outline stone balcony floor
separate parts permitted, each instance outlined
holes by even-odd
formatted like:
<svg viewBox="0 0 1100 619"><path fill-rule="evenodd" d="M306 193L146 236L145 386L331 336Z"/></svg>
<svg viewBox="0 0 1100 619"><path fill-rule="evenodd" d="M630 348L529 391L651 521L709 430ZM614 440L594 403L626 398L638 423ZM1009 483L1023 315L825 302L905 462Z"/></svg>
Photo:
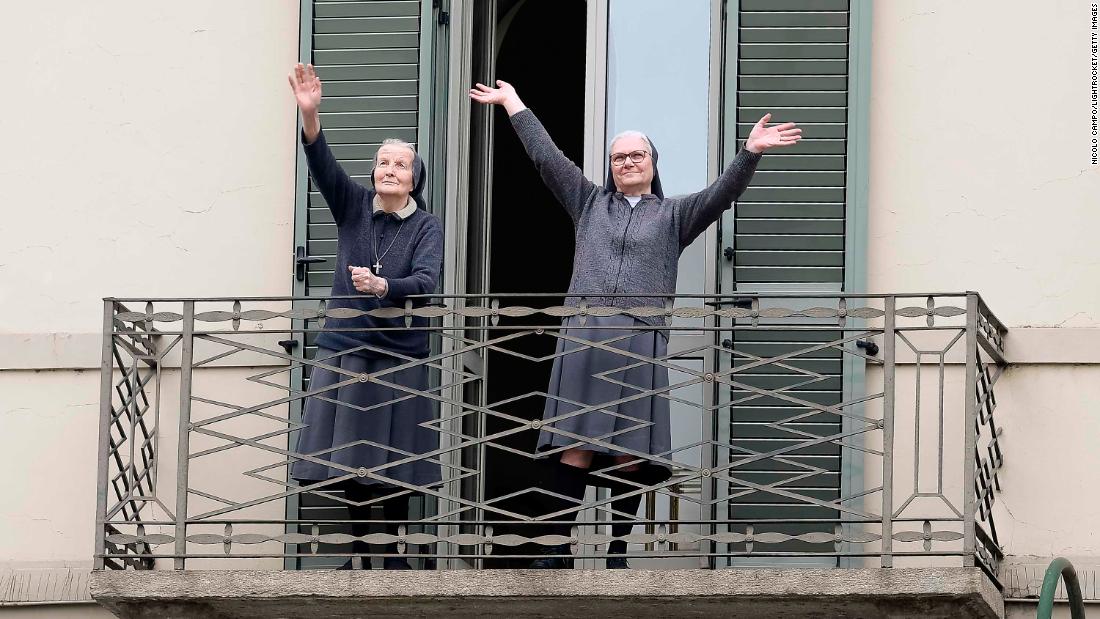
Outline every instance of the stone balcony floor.
<svg viewBox="0 0 1100 619"><path fill-rule="evenodd" d="M277 571L105 571L92 573L91 596L118 616L129 618L158 618L401 617L433 616L442 619L473 617L737 617L861 619L880 618L958 619L963 618L1004 619L1003 597L978 568L896 568L892 569L805 569L629 570Z"/></svg>

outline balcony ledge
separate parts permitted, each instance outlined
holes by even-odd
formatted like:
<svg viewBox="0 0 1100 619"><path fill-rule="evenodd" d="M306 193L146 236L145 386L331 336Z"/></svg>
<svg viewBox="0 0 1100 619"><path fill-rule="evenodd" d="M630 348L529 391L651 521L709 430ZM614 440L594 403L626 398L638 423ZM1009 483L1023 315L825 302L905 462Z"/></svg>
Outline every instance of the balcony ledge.
<svg viewBox="0 0 1100 619"><path fill-rule="evenodd" d="M179 617L258 618L304 616L325 617L393 616L488 617L632 616L637 617L751 616L790 619L825 617L835 618L1004 619L1003 597L979 568L897 568L893 569L745 569L652 571L644 570L546 570L362 571L103 571L93 572L90 587L93 598L121 618Z"/></svg>

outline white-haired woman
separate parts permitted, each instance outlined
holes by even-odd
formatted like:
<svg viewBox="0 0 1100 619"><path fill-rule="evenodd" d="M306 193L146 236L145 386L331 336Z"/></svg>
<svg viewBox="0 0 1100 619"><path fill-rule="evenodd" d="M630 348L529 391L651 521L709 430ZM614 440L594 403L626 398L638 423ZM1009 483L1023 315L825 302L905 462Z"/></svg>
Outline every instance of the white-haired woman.
<svg viewBox="0 0 1100 619"><path fill-rule="evenodd" d="M565 208L575 224L575 255L566 305L608 306L626 309L663 304L660 296L610 297L606 294L672 295L676 290L679 255L745 190L765 149L795 144L802 133L792 122L769 127L770 113L759 120L733 161L715 182L697 194L668 198L664 195L657 169L658 153L649 138L635 130L618 135L610 144L609 171L602 187L585 178L581 170L559 150L534 114L524 105L510 84L497 80L495 89L478 83L469 93L473 101L503 106L527 152L550 190ZM572 508L582 502L589 470L596 459L606 459L614 469L613 475L633 483L610 482L613 494L635 494L612 502L614 537L628 535L632 527L621 518L636 513L640 503L639 485L652 485L669 477L669 467L634 454L646 454L667 460L672 456L667 368L653 363L638 363L637 356L654 359L666 357L667 341L663 317L633 317L625 313L607 316L568 317L562 324L565 337L600 343L600 347L559 339L537 448L555 456L555 468L546 482L556 494L572 498ZM559 568L568 565L559 555L534 561L533 568ZM617 539L608 546L609 554L625 554L626 542ZM608 558L608 568L628 568L625 558ZM550 547L547 555L568 554L566 547ZM576 414L578 410L595 406L599 409ZM567 535L569 527L559 527L558 532Z"/></svg>
<svg viewBox="0 0 1100 619"><path fill-rule="evenodd" d="M408 494L400 483L425 487L440 482L439 465L414 456L438 449L438 433L421 425L435 419L434 401L388 385L428 391L428 367L423 364L394 369L429 354L427 319L414 319L412 329L391 329L404 326L403 319L382 319L364 315L347 318L329 317L317 339L316 360L339 370L316 367L311 374L310 396L306 399L297 451L315 458L293 462L290 476L304 483L341 479L337 484L320 484L325 488L341 487L352 504L349 508L353 520L369 520L371 499L381 499L386 521L408 520ZM311 176L334 217L338 240L331 295L355 297L331 300L326 309L351 308L365 311L388 307L403 307L409 295L434 293L442 267L443 235L439 219L426 211L422 196L426 178L425 166L412 145L396 139L385 140L376 153L369 189L353 181L342 169L327 145L318 114L323 87L312 66L298 64L288 77L304 122L302 140ZM384 569L410 569L405 558L385 557ZM353 524L354 535L367 535L367 525ZM368 544L355 542L355 553L369 553ZM397 544L391 544L384 552L394 555ZM389 524L386 530L396 534L397 524Z"/></svg>

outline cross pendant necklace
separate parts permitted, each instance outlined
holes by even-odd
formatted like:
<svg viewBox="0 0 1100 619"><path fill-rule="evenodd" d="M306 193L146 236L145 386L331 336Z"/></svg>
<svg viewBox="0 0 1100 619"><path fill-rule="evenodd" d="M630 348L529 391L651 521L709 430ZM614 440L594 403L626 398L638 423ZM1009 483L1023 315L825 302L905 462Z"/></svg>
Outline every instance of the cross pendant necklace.
<svg viewBox="0 0 1100 619"><path fill-rule="evenodd" d="M380 275L382 266L381 259L386 256L393 247L403 227L404 219L400 222L394 235L390 242L388 247L379 255L379 249L377 245L377 241L374 236L374 222L372 219L371 233L372 247L376 260L372 268L374 269L376 275Z"/></svg>

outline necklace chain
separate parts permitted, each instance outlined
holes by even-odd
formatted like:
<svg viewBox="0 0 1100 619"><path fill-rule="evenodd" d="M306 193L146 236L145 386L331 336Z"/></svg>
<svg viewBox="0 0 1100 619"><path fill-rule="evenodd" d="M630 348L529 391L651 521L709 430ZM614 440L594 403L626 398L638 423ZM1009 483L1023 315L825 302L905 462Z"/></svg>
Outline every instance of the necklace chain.
<svg viewBox="0 0 1100 619"><path fill-rule="evenodd" d="M393 247L403 227L406 220L402 219L390 243L385 250L379 256L378 249L377 240L374 233L374 221L372 218L372 225L371 236L372 248L375 258L374 267L376 275L380 275L382 265L381 261L389 252Z"/></svg>

